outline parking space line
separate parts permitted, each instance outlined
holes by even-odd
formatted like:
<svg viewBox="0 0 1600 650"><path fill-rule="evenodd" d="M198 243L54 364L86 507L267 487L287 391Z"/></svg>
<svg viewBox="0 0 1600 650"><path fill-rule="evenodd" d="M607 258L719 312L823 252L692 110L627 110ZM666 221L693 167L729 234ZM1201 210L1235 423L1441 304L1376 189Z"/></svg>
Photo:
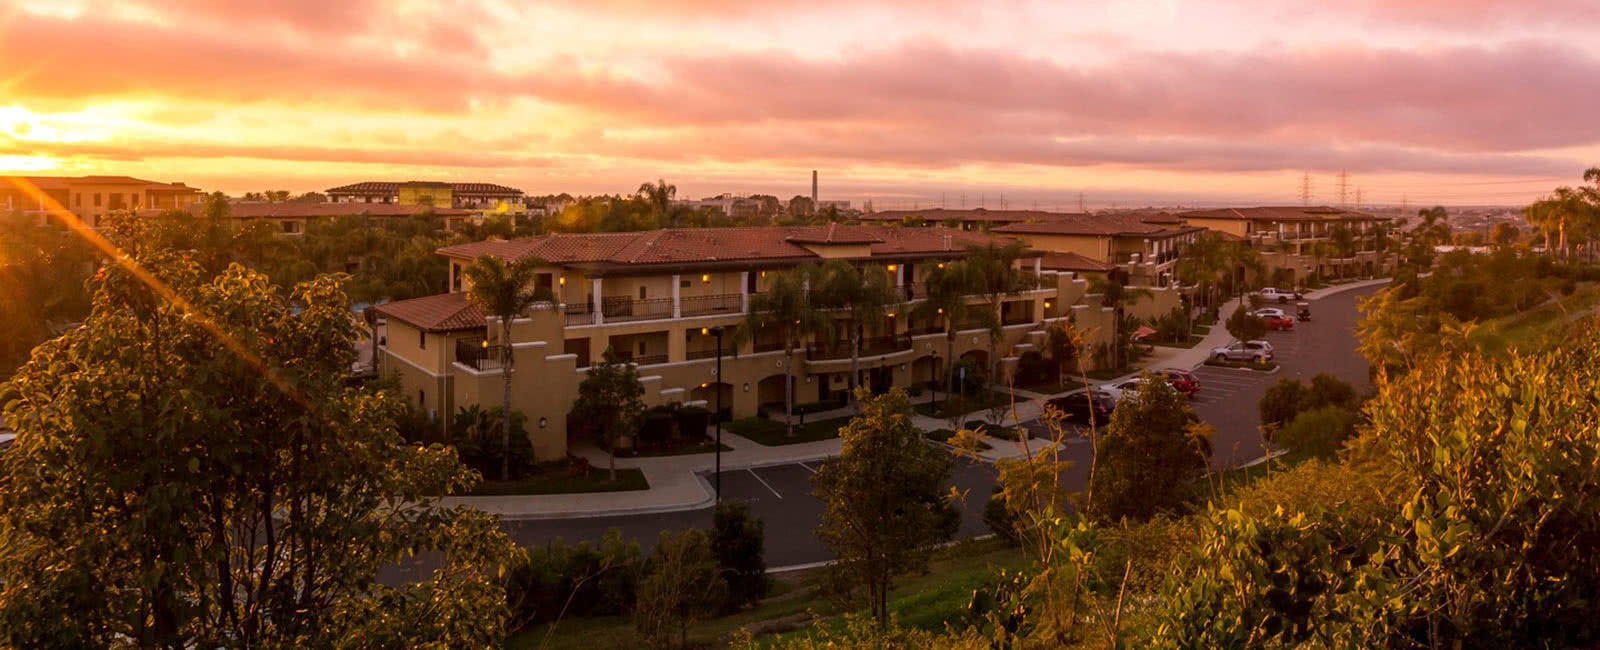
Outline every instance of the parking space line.
<svg viewBox="0 0 1600 650"><path fill-rule="evenodd" d="M747 469L747 471L766 487L770 491L777 497L781 499L784 497L779 493L768 483L762 478L752 469Z"/></svg>
<svg viewBox="0 0 1600 650"><path fill-rule="evenodd" d="M803 462L796 463L809 471L813 474L815 474L819 471Z"/></svg>

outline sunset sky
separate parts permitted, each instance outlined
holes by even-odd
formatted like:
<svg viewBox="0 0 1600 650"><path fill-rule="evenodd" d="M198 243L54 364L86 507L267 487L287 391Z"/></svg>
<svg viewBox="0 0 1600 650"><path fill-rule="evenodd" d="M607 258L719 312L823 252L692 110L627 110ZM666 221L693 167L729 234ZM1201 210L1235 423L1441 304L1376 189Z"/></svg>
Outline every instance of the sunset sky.
<svg viewBox="0 0 1600 650"><path fill-rule="evenodd" d="M1069 207L1083 191L1090 206L1297 202L1302 171L1313 174L1315 203L1338 203L1335 176L1344 169L1370 203L1520 204L1559 184L1580 184L1583 169L1600 162L1600 10L1587 0L1300 0L1051 2L626 0L507 2L376 0L278 0L273 2L0 0L0 70L0 172L48 175L126 174L234 193L265 189L316 190L359 180L495 181L534 193L626 193L657 176L678 184L681 198L730 192L808 193L810 169L821 170L823 197L873 201L879 207L955 207L964 192L967 207Z"/></svg>

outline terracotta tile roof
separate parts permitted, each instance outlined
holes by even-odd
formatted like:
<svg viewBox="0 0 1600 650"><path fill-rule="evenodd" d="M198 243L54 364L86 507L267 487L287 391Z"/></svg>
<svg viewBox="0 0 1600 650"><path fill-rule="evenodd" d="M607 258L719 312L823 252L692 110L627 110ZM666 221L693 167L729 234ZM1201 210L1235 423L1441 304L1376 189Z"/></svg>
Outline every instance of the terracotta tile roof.
<svg viewBox="0 0 1600 650"><path fill-rule="evenodd" d="M169 191L198 192L198 188L193 188L181 183L166 183L146 180L127 176L91 175L78 177L34 176L0 176L0 179L9 178L20 178L42 188L64 188L76 183L111 185L146 185L149 191Z"/></svg>
<svg viewBox="0 0 1600 650"><path fill-rule="evenodd" d="M489 240L440 248L438 252L449 257L470 259L487 254L510 260L533 256L558 265L583 264L615 265L686 264L765 260L806 261L821 258L804 244L869 244L872 256L937 255L958 256L967 246L1007 240L979 233L941 228L904 228L895 226L834 224L827 226L676 229L618 233L562 233L512 241Z"/></svg>
<svg viewBox="0 0 1600 650"><path fill-rule="evenodd" d="M1188 218L1283 221L1358 220L1386 220L1390 218L1371 214L1326 206L1261 206L1245 208L1225 208L1184 212L1177 216Z"/></svg>
<svg viewBox="0 0 1600 650"><path fill-rule="evenodd" d="M1153 237L1162 237L1197 231L1199 227L1185 226L1170 215L1125 213L1105 215L1075 215L1069 218L1042 222L1012 224L996 228L992 232L999 234L1038 234L1110 236L1123 235Z"/></svg>
<svg viewBox="0 0 1600 650"><path fill-rule="evenodd" d="M1041 270L1104 272L1112 270L1114 266L1079 254L1067 252L1047 252L1042 255L1041 264Z"/></svg>
<svg viewBox="0 0 1600 650"><path fill-rule="evenodd" d="M476 329L486 326L485 314L479 306L469 300L465 292L455 292L387 303L374 307L378 312L429 332L443 332Z"/></svg>
<svg viewBox="0 0 1600 650"><path fill-rule="evenodd" d="M915 210L889 210L864 214L859 217L861 221L882 222L900 222L912 219L920 219L935 224L951 219L995 223L1017 223L1035 221L1047 221L1077 216L1084 216L1083 213L1066 213L1032 210L989 210L984 208L952 210L940 208Z"/></svg>

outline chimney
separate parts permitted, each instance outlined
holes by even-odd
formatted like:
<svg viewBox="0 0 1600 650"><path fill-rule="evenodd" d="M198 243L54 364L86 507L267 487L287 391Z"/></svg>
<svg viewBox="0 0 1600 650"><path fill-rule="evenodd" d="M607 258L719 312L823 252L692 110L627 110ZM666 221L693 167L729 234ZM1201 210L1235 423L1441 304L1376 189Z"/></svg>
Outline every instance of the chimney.
<svg viewBox="0 0 1600 650"><path fill-rule="evenodd" d="M818 198L818 175L817 170L813 170L812 179L812 188L811 197L813 206L816 206Z"/></svg>

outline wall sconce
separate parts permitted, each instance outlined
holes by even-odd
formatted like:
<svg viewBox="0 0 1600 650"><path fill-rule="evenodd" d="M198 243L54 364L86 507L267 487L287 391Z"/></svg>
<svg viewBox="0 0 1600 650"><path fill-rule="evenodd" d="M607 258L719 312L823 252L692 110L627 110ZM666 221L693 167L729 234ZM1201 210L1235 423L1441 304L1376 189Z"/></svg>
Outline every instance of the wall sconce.
<svg viewBox="0 0 1600 650"><path fill-rule="evenodd" d="M811 376L807 376L805 380L807 384L812 383L812 378Z"/></svg>
<svg viewBox="0 0 1600 650"><path fill-rule="evenodd" d="M700 329L700 333L702 336L709 335L709 328L704 327Z"/></svg>
<svg viewBox="0 0 1600 650"><path fill-rule="evenodd" d="M943 310L942 308L938 308L936 311L936 313L941 315L943 314Z"/></svg>
<svg viewBox="0 0 1600 650"><path fill-rule="evenodd" d="M548 421L546 417L540 417L538 421L538 427L542 429L547 427Z"/></svg>
<svg viewBox="0 0 1600 650"><path fill-rule="evenodd" d="M761 271L760 273L760 277L764 279L767 275L767 272L765 271Z"/></svg>
<svg viewBox="0 0 1600 650"><path fill-rule="evenodd" d="M1044 306L1047 310L1048 309L1052 307L1052 302L1048 300L1047 300L1045 301L1044 302Z"/></svg>
<svg viewBox="0 0 1600 650"><path fill-rule="evenodd" d="M709 274L703 274L702 277L702 282L706 283L710 283L711 277Z"/></svg>
<svg viewBox="0 0 1600 650"><path fill-rule="evenodd" d="M903 372L907 370L907 364L902 363L900 367L901 371Z"/></svg>
<svg viewBox="0 0 1600 650"><path fill-rule="evenodd" d="M484 339L481 343L482 348L486 348L485 349L490 346L487 339Z"/></svg>
<svg viewBox="0 0 1600 650"><path fill-rule="evenodd" d="M566 283L566 278L563 276L558 279L558 281L559 285L564 286Z"/></svg>
<svg viewBox="0 0 1600 650"><path fill-rule="evenodd" d="M937 268L942 269L946 268L945 267L945 264L943 263L938 263Z"/></svg>
<svg viewBox="0 0 1600 650"><path fill-rule="evenodd" d="M708 388L709 384L704 382L700 385L700 389L704 389Z"/></svg>
<svg viewBox="0 0 1600 650"><path fill-rule="evenodd" d="M898 270L898 266L894 264L887 265L887 270L890 272L895 272Z"/></svg>
<svg viewBox="0 0 1600 650"><path fill-rule="evenodd" d="M742 387L743 388L743 392L749 392L751 388L750 384L748 383L744 383Z"/></svg>

